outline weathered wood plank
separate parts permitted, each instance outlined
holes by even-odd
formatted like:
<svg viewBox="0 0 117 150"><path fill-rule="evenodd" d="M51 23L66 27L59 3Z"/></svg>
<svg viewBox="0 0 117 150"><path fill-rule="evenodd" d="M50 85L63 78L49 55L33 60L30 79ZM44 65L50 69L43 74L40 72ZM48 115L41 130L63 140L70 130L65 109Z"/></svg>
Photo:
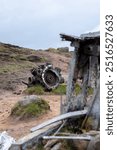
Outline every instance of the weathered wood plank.
<svg viewBox="0 0 117 150"><path fill-rule="evenodd" d="M17 143L13 144L12 144L9 150L25 150L34 149L31 147L36 147L40 142L41 144L42 137L45 135L49 135L50 133L54 133L57 128L58 130L59 125L60 127L61 122L57 123L45 128L34 132L29 134L26 136L22 138L15 142Z"/></svg>
<svg viewBox="0 0 117 150"><path fill-rule="evenodd" d="M60 115L49 120L43 123L38 125L38 126L32 128L31 131L32 132L33 132L40 129L45 127L56 122L69 118L82 116L87 114L87 110L86 109L84 110L71 112L64 114Z"/></svg>
<svg viewBox="0 0 117 150"><path fill-rule="evenodd" d="M92 137L88 135L85 136L79 135L75 136L43 136L43 139L48 139L46 140L51 139L60 139L73 140L91 140L92 138Z"/></svg>

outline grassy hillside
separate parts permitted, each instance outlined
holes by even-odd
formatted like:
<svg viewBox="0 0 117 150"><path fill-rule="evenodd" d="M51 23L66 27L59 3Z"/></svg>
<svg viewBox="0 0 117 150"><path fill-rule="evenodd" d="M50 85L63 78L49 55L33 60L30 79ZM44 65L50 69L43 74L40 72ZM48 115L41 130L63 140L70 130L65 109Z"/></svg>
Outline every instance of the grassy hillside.
<svg viewBox="0 0 117 150"><path fill-rule="evenodd" d="M59 67L62 69L62 73L65 74L67 73L68 66L69 60L70 62L71 55L69 52L63 51L58 52L58 50L50 48L47 50L36 50L24 48L17 46L9 44L0 43L0 89L13 90L14 90L19 86L22 84L22 80L27 80L30 75L31 77L30 70L31 68L36 67L41 64L44 63L48 62L53 63L53 64L55 67Z"/></svg>

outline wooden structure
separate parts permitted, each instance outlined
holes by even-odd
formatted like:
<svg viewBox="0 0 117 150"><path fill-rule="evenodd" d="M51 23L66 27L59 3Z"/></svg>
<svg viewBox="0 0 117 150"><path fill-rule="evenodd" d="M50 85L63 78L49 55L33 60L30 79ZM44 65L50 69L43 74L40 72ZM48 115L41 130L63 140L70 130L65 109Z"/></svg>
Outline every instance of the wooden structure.
<svg viewBox="0 0 117 150"><path fill-rule="evenodd" d="M63 105L62 103L62 113L65 113L71 111L82 110L86 107L88 107L88 114L86 118L83 123L83 127L90 116L92 116L92 128L95 129L99 129L100 111L100 32L95 32L93 33L83 34L79 37L64 34L60 34L61 37L63 41L67 41L71 42L71 46L75 47L74 48L73 56L71 61L70 64L68 80L67 87L66 99L64 103ZM77 95L75 92L75 86L77 83L79 79L81 82L81 93ZM88 98L88 90L91 86L92 87L94 91L92 97ZM87 104L91 103L90 104L90 105Z"/></svg>
<svg viewBox="0 0 117 150"><path fill-rule="evenodd" d="M24 138L21 139L16 142L17 143L12 145L10 150L27 150L31 149L31 146L37 145L43 138L46 139L66 139L88 140L92 140L92 137L88 135L88 134L84 136L83 134L81 135L65 137L59 136L55 136L67 122L69 118L71 118L71 122L74 117L75 117L77 121L82 123L81 124L80 129L86 129L86 125L89 124L91 130L95 130L96 132L99 130L100 126L100 33L98 32L94 32L96 33L92 33L84 34L79 37L64 34L60 34L61 37L63 41L69 41L74 48L73 56L71 61L70 63L68 79L67 86L66 100L64 102L61 102L61 115L54 118L36 126L31 129L31 133ZM78 81L79 79L81 82L81 93L77 95L75 92L75 88ZM93 95L90 98L88 95L88 88L91 87L94 89ZM83 121L79 120L82 115L84 117ZM47 136L51 133L51 134L54 133L54 136ZM75 127L74 121L72 124Z"/></svg>

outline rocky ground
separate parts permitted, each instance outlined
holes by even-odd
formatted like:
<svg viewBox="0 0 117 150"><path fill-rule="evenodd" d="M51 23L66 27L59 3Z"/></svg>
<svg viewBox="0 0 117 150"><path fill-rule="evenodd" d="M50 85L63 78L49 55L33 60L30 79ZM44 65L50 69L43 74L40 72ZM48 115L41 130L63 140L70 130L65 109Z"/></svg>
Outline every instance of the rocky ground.
<svg viewBox="0 0 117 150"><path fill-rule="evenodd" d="M37 125L38 124L55 116L59 115L60 111L60 96L54 95L48 95L39 96L44 99L49 103L50 107L50 111L46 114L43 115L39 117L24 120L20 120L17 118L13 118L10 116L11 110L12 107L20 100L25 96L23 94L19 95L13 94L12 92L2 91L0 91L4 93L0 95L0 132L5 131L6 131L12 136L16 139L17 139L24 136L25 135L30 132L30 128Z"/></svg>
<svg viewBox="0 0 117 150"><path fill-rule="evenodd" d="M54 67L58 67L61 68L63 76L66 76L68 69L68 65L71 58L71 53L69 52L63 52L59 50L53 49L51 48L47 50L35 50L23 48L16 46L13 45L0 43L0 89L16 91L22 84L23 79L25 81L27 80L30 75L31 77L30 71L33 67L37 67L39 65L43 64L47 62L52 63Z"/></svg>
<svg viewBox="0 0 117 150"><path fill-rule="evenodd" d="M27 81L28 77L32 74L30 74L30 70L31 68L46 62L54 63L52 64L56 67L60 67L62 71L62 73L66 80L68 69L68 65L71 58L71 53L67 52L58 51L51 49L45 51L41 50L42 51L37 51L29 49L22 48L18 46L7 44L0 43L0 132L5 131L6 131L12 136L16 139L17 139L24 136L25 135L30 132L30 128L40 123L57 115L60 113L60 96L54 95L41 95L42 98L49 102L50 107L50 111L46 114L42 116L37 118L33 118L26 120L19 120L16 118L12 118L10 115L12 107L20 100L24 97L23 91L27 88L26 86L22 84L22 81Z"/></svg>

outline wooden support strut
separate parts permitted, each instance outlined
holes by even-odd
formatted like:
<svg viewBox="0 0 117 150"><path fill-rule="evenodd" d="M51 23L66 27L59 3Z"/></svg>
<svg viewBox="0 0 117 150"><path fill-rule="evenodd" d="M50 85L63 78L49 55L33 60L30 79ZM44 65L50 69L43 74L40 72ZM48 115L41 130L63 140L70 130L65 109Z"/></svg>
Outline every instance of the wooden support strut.
<svg viewBox="0 0 117 150"><path fill-rule="evenodd" d="M92 137L88 135L85 136L79 135L75 136L43 136L43 139L48 139L46 140L51 139L61 139L72 140L70 139L75 140L88 140L88 141L92 139Z"/></svg>
<svg viewBox="0 0 117 150"><path fill-rule="evenodd" d="M42 139L42 137L53 133L56 131L61 124L61 122L57 123L54 123L56 124L50 125L50 126L40 130L38 130L34 132L30 133L24 137L19 139L20 140L18 140L13 144L11 146L9 150L27 150L32 149L32 147L36 146L41 143Z"/></svg>
<svg viewBox="0 0 117 150"><path fill-rule="evenodd" d="M84 110L71 112L64 114L60 115L49 120L43 123L38 125L35 127L31 128L31 132L33 132L40 129L45 127L56 122L66 119L74 117L77 117L82 116L87 114L87 110L86 109Z"/></svg>

